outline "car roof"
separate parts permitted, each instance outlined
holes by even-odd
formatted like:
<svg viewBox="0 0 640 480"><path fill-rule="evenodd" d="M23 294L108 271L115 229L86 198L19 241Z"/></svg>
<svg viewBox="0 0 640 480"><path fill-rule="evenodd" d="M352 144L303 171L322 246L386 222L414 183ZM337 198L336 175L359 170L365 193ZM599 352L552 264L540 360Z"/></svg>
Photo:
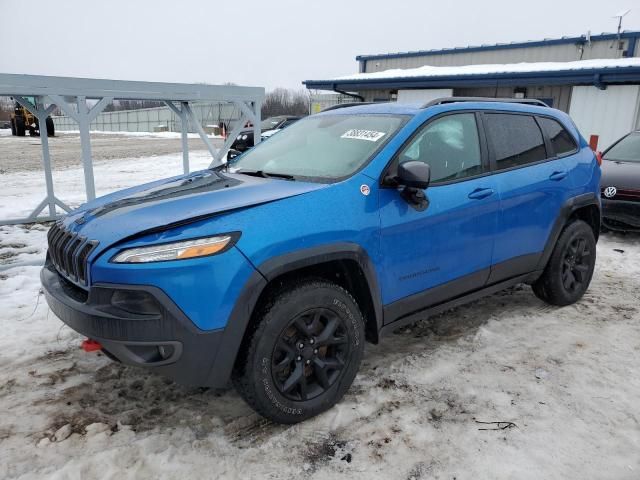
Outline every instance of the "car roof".
<svg viewBox="0 0 640 480"><path fill-rule="evenodd" d="M429 106L425 106L424 103L403 103L391 102L369 103L341 108L337 108L318 113L317 115L365 114L415 115L430 110L436 109L440 112L465 109L466 110L474 109L511 111L538 114L546 114L551 116L558 117L561 112L553 108L521 103L492 101L488 99L487 101L476 100L470 101L451 102Z"/></svg>
<svg viewBox="0 0 640 480"><path fill-rule="evenodd" d="M361 105L351 105L341 108L333 108L324 112L317 113L317 115L336 114L405 114L415 115L421 111L419 104L406 104L394 102L377 102L375 103L364 103Z"/></svg>

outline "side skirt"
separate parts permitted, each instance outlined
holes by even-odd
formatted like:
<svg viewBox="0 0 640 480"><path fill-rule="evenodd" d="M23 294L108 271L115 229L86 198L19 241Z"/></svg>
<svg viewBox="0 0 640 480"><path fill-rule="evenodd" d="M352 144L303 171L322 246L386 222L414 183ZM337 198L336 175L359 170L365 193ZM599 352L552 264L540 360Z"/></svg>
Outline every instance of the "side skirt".
<svg viewBox="0 0 640 480"><path fill-rule="evenodd" d="M539 277L542 272L537 271L517 276L454 298L399 318L392 322L383 326L380 331L380 337L390 334L395 330L402 327L441 313L448 310L493 294L520 283L527 283L532 281Z"/></svg>

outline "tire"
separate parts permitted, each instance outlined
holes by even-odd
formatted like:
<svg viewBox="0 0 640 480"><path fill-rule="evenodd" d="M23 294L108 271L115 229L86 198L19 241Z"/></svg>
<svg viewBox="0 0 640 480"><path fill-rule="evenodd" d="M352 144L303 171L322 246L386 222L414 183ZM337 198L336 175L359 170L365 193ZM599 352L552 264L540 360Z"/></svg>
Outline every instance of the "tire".
<svg viewBox="0 0 640 480"><path fill-rule="evenodd" d="M576 220L566 226L557 241L551 256L542 275L532 286L534 292L537 297L550 304L558 306L564 306L572 304L579 300L587 290L593 275L596 258L596 243L593 231L587 223L581 220Z"/></svg>
<svg viewBox="0 0 640 480"><path fill-rule="evenodd" d="M16 135L19 136L25 136L26 134L26 127L24 118L20 117L15 117L15 121Z"/></svg>
<svg viewBox="0 0 640 480"><path fill-rule="evenodd" d="M50 137L54 137L55 135L55 129L53 120L51 117L47 117L46 120L46 126L47 136Z"/></svg>
<svg viewBox="0 0 640 480"><path fill-rule="evenodd" d="M362 315L354 298L342 287L324 280L310 279L289 284L271 296L257 312L253 330L249 332L238 355L232 378L235 388L244 400L261 415L277 423L291 424L303 421L329 409L341 399L352 383L360 366L364 348L364 323Z"/></svg>
<svg viewBox="0 0 640 480"><path fill-rule="evenodd" d="M12 136L16 136L16 127L15 120L12 118L10 121L11 132Z"/></svg>

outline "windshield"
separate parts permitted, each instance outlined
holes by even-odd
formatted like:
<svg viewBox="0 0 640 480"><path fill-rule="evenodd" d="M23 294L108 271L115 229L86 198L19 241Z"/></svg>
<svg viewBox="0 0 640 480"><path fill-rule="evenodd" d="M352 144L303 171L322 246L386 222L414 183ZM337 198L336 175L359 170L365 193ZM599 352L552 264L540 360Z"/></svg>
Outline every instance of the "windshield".
<svg viewBox="0 0 640 480"><path fill-rule="evenodd" d="M283 121L283 117L272 117L266 119L261 122L261 129L264 130L272 129L276 127L277 125Z"/></svg>
<svg viewBox="0 0 640 480"><path fill-rule="evenodd" d="M405 121L404 116L370 115L343 115L332 115L311 116L297 122L240 156L230 164L232 171L258 171L266 174L273 173L324 179L337 179L351 175L359 169L395 134Z"/></svg>
<svg viewBox="0 0 640 480"><path fill-rule="evenodd" d="M632 133L625 137L609 149L606 152L603 157L605 160L631 162L640 162L640 133Z"/></svg>

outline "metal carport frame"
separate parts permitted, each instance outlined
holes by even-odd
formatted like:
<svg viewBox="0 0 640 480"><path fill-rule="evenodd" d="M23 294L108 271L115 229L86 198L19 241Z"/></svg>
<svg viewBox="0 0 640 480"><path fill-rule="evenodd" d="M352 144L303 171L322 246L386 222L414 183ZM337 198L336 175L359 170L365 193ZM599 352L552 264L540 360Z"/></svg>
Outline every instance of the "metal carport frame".
<svg viewBox="0 0 640 480"><path fill-rule="evenodd" d="M187 137L189 120L213 157L212 165L221 163L231 144L248 120L253 123L255 143L261 142L260 113L265 93L264 88L254 87L167 83L10 74L0 73L0 95L12 97L37 117L40 125L44 126L48 115L57 106L79 125L87 202L95 198L95 187L89 130L91 122L112 100L151 100L162 101L180 117L182 130L183 168L185 173L189 173L189 157ZM219 151L215 149L190 107L190 102L227 102L235 104L240 110L241 117ZM48 139L46 128L41 128L42 160L45 178L46 196L27 218L0 219L0 225L30 223L57 219L56 206L66 211L71 210L64 202L55 196ZM97 101L90 109L87 100ZM35 102L31 102L27 97L33 97ZM48 214L41 215L48 207Z"/></svg>

